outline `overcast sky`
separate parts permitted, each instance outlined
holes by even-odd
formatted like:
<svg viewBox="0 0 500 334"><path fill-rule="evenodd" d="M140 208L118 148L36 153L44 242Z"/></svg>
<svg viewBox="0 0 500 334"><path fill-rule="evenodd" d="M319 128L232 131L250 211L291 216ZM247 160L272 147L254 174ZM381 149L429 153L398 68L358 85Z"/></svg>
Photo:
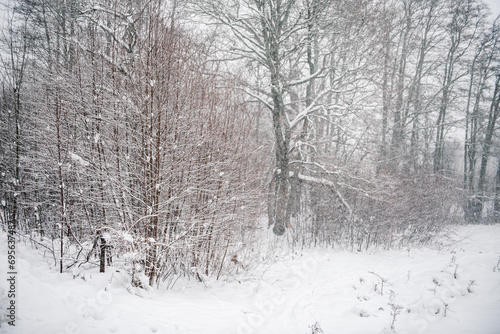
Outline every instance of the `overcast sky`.
<svg viewBox="0 0 500 334"><path fill-rule="evenodd" d="M500 16L500 0L482 0L489 4L490 9L491 9L493 18L496 18L499 14ZM2 13L5 9L5 5L11 3L11 0L0 0L0 23L3 24L4 17L4 13Z"/></svg>
<svg viewBox="0 0 500 334"><path fill-rule="evenodd" d="M491 10L494 18L496 18L496 16L500 15L500 0L483 0L487 3L488 3Z"/></svg>

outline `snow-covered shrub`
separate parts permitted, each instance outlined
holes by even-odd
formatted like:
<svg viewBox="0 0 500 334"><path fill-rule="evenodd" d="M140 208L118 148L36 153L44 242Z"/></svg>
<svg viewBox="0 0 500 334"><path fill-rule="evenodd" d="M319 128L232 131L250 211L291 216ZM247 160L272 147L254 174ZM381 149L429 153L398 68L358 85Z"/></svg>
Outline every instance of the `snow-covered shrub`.
<svg viewBox="0 0 500 334"><path fill-rule="evenodd" d="M432 242L450 222L455 222L462 218L456 208L460 207L461 193L456 191L454 182L443 176L422 173L410 175L396 175L380 174L361 181L349 178L335 183L344 185L334 187L329 184L316 184L312 186L304 182L299 212L292 221L292 239L294 244L308 247L320 244L341 247L359 251L374 247L400 247L410 244L424 244Z"/></svg>

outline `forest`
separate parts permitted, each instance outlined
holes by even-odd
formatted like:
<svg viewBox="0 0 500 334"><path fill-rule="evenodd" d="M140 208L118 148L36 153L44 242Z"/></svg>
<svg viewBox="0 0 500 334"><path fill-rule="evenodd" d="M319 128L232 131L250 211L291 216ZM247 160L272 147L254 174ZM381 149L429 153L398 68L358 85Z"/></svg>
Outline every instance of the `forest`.
<svg viewBox="0 0 500 334"><path fill-rule="evenodd" d="M479 0L12 0L3 8L4 24L1 36L0 153L0 226L44 251L61 274L83 265L105 272L108 266L117 266L128 272L135 287L174 285L179 276L201 281L231 274L244 257L251 257L261 229L271 229L277 239L293 248L327 247L360 252L375 248L388 249L431 243L450 223L492 224L500 220L500 19L492 16L487 5Z"/></svg>

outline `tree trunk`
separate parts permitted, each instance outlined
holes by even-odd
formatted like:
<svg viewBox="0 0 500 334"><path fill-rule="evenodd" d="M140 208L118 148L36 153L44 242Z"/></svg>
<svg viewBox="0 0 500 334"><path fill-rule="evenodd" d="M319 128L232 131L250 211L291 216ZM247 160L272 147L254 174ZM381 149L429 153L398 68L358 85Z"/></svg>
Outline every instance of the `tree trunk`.
<svg viewBox="0 0 500 334"><path fill-rule="evenodd" d="M106 249L107 247L106 240L103 236L101 231L99 231L98 237L100 241L99 255L100 269L100 273L104 273L105 272L106 260Z"/></svg>
<svg viewBox="0 0 500 334"><path fill-rule="evenodd" d="M403 109L405 85L406 68L406 64L408 56L409 40L409 35L412 28L412 2L408 0L405 4L404 12L405 10L405 26L402 39L402 49L399 61L398 70L398 75L396 101L394 116L392 139L391 147L392 151L392 157L395 158L395 162L400 161L404 148L404 129L406 121L404 118Z"/></svg>
<svg viewBox="0 0 500 334"><path fill-rule="evenodd" d="M487 167L488 161L490 156L491 146L493 142L493 137L497 120L499 116L500 90L500 74L498 74L496 80L494 92L493 97L488 116L488 122L485 137L483 144L483 149L481 157L481 164L479 173L478 186L478 194L479 198L478 209L478 214L481 215L483 208L486 203L486 179Z"/></svg>
<svg viewBox="0 0 500 334"><path fill-rule="evenodd" d="M64 228L66 224L66 218L65 187L62 168L63 164L62 154L63 156L62 147L61 125L62 121L62 109L61 102L59 96L59 88L56 88L55 105L56 103L56 122L57 150L58 171L59 191L59 202L61 214L60 221L60 273L64 272L63 271L63 257L64 235Z"/></svg>
<svg viewBox="0 0 500 334"><path fill-rule="evenodd" d="M495 189L494 208L494 214L495 222L500 222L500 159L498 159L498 165L496 175Z"/></svg>

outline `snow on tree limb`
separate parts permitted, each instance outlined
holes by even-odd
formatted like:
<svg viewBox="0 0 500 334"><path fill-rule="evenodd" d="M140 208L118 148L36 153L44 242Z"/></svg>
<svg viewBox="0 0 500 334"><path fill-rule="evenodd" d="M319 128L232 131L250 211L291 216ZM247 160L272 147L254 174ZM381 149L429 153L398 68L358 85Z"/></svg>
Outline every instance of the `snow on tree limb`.
<svg viewBox="0 0 500 334"><path fill-rule="evenodd" d="M323 185L332 188L335 192L344 206L348 211L349 213L349 217L352 218L353 216L353 210L342 195L338 190L335 183L331 181L310 176L302 174L298 174L298 178L303 181L311 183Z"/></svg>

